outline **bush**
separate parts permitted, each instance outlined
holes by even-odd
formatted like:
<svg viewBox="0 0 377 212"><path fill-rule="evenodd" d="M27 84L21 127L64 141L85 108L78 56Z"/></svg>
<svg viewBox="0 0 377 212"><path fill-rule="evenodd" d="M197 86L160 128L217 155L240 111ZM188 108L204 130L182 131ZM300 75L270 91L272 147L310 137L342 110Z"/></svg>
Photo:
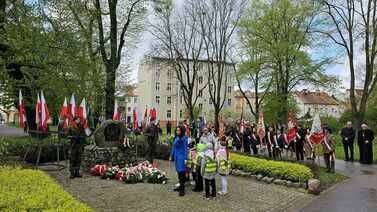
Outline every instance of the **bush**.
<svg viewBox="0 0 377 212"><path fill-rule="evenodd" d="M41 171L26 169L4 167L0 167L0 211L43 211L47 210L54 211L91 211L93 210L84 204L79 202L54 182L51 178Z"/></svg>
<svg viewBox="0 0 377 212"><path fill-rule="evenodd" d="M261 175L280 179L293 181L294 182L305 182L314 176L311 170L307 167L303 165L286 162L273 161L245 156L238 154L232 153L231 155L232 167L243 170L243 171L250 172L254 174L261 174Z"/></svg>

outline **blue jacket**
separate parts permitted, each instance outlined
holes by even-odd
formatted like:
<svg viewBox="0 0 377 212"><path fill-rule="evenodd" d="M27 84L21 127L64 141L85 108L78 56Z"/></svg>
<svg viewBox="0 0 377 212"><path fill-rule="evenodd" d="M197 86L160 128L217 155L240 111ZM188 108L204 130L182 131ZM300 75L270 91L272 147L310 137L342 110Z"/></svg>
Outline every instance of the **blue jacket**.
<svg viewBox="0 0 377 212"><path fill-rule="evenodd" d="M171 154L171 158L174 159L175 163L176 171L179 172L184 172L186 169L185 162L183 161L187 160L188 150L188 140L186 136L181 137L181 138L177 136L178 137L175 137Z"/></svg>

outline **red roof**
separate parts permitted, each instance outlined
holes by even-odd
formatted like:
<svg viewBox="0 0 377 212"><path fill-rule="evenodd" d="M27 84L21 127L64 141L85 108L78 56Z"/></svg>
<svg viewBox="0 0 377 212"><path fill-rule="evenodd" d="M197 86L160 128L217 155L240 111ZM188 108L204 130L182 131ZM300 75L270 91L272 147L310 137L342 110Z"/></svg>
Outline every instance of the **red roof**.
<svg viewBox="0 0 377 212"><path fill-rule="evenodd" d="M364 92L364 90L362 89L355 89L355 94L358 96L362 96ZM350 89L347 89L347 93L350 93Z"/></svg>
<svg viewBox="0 0 377 212"><path fill-rule="evenodd" d="M295 92L296 95L300 100L302 102L305 104L324 105L339 105L339 103L336 99L325 92L316 91L316 92L305 91L301 91L299 92Z"/></svg>

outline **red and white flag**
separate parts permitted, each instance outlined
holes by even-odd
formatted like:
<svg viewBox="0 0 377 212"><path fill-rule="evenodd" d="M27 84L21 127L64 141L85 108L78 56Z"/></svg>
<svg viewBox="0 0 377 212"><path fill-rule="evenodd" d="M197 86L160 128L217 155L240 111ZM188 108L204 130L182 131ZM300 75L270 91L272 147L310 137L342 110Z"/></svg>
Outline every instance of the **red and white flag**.
<svg viewBox="0 0 377 212"><path fill-rule="evenodd" d="M74 120L73 120L76 114L76 105L74 93L73 95L72 93L69 104L68 105L68 115L70 120L70 124L72 127L76 125L75 124Z"/></svg>
<svg viewBox="0 0 377 212"><path fill-rule="evenodd" d="M155 121L157 118L157 112L156 108L152 107L154 108L151 108L149 113L150 115L150 121Z"/></svg>
<svg viewBox="0 0 377 212"><path fill-rule="evenodd" d="M24 101L21 90L19 90L19 126L20 128L24 128L24 122L26 122L25 109Z"/></svg>
<svg viewBox="0 0 377 212"><path fill-rule="evenodd" d="M257 133L259 137L261 144L263 139L266 135L264 120L264 114L265 113L261 112L260 111L259 116L257 129Z"/></svg>
<svg viewBox="0 0 377 212"><path fill-rule="evenodd" d="M116 99L114 105L114 109L113 120L116 121L120 121L121 117L121 112L120 114L118 103Z"/></svg>
<svg viewBox="0 0 377 212"><path fill-rule="evenodd" d="M245 124L243 119L242 118L240 125L240 133L243 133L245 129Z"/></svg>
<svg viewBox="0 0 377 212"><path fill-rule="evenodd" d="M42 90L41 93L41 126L44 131L47 131L48 130L47 126L49 118L49 113L46 101Z"/></svg>
<svg viewBox="0 0 377 212"><path fill-rule="evenodd" d="M68 125L68 114L69 116L68 112L69 112L67 100L65 97L63 105L61 108L60 113L61 120L62 118L64 122L63 128L66 129L67 129Z"/></svg>
<svg viewBox="0 0 377 212"><path fill-rule="evenodd" d="M89 136L91 134L91 130L89 129L88 122L86 102L85 98L83 98L81 103L77 111L77 116L80 117L81 121L83 125L83 127L85 130L86 135Z"/></svg>
<svg viewBox="0 0 377 212"><path fill-rule="evenodd" d="M312 126L311 131L309 136L309 140L312 144L317 145L321 144L324 138L324 134L321 126L321 122L318 112L314 117Z"/></svg>
<svg viewBox="0 0 377 212"><path fill-rule="evenodd" d="M224 121L222 116L220 116L219 119L219 138L220 138L225 135L225 126Z"/></svg>
<svg viewBox="0 0 377 212"><path fill-rule="evenodd" d="M287 142L289 143L294 140L296 139L297 132L296 128L297 124L297 122L293 114L292 113L288 113L288 127L287 138Z"/></svg>
<svg viewBox="0 0 377 212"><path fill-rule="evenodd" d="M148 109L147 106L143 116L142 126L143 128L146 127L147 123L148 115Z"/></svg>
<svg viewBox="0 0 377 212"><path fill-rule="evenodd" d="M138 127L138 120L137 115L138 117L137 113L136 108L134 108L133 113L133 129L137 129Z"/></svg>
<svg viewBox="0 0 377 212"><path fill-rule="evenodd" d="M38 92L37 97L37 102L35 108L35 122L38 128L40 128L41 122L41 105L40 96Z"/></svg>

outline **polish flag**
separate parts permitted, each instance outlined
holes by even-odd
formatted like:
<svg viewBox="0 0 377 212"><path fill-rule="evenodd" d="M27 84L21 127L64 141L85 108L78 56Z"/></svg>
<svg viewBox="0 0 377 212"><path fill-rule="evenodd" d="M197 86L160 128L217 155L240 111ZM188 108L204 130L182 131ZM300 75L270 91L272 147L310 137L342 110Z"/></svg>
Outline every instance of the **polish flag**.
<svg viewBox="0 0 377 212"><path fill-rule="evenodd" d="M245 124L243 119L242 118L240 125L240 133L243 133L245 128Z"/></svg>
<svg viewBox="0 0 377 212"><path fill-rule="evenodd" d="M49 113L46 101L42 90L41 92L41 126L44 131L47 131L47 125L49 118Z"/></svg>
<svg viewBox="0 0 377 212"><path fill-rule="evenodd" d="M155 121L157 118L157 112L156 107L155 109L154 107L150 109L150 114L149 112L150 116L150 121Z"/></svg>
<svg viewBox="0 0 377 212"><path fill-rule="evenodd" d="M137 129L138 127L138 122L136 108L133 110L133 129Z"/></svg>
<svg viewBox="0 0 377 212"><path fill-rule="evenodd" d="M324 134L321 126L321 122L318 112L314 117L312 126L311 131L309 136L309 140L312 144L317 145L321 144L324 138Z"/></svg>
<svg viewBox="0 0 377 212"><path fill-rule="evenodd" d="M76 105L74 93L73 95L72 93L69 104L68 105L68 115L70 120L70 124L72 127L75 126L75 123L73 119L74 119L76 111Z"/></svg>
<svg viewBox="0 0 377 212"><path fill-rule="evenodd" d="M25 112L25 108L24 101L21 90L19 90L19 126L20 128L24 128L24 122L26 122Z"/></svg>
<svg viewBox="0 0 377 212"><path fill-rule="evenodd" d="M221 115L219 118L219 138L220 138L225 135L225 129L224 124L225 126L223 118Z"/></svg>
<svg viewBox="0 0 377 212"><path fill-rule="evenodd" d="M287 138L287 142L290 143L292 141L296 139L297 130L296 129L297 122L293 114L291 113L289 113L288 116L288 127Z"/></svg>
<svg viewBox="0 0 377 212"><path fill-rule="evenodd" d="M257 130L258 135L261 143L262 143L263 138L266 136L265 127L264 120L264 116L263 112L260 112L259 115Z"/></svg>
<svg viewBox="0 0 377 212"><path fill-rule="evenodd" d="M85 130L86 135L89 136L91 134L91 130L89 129L87 113L86 105L86 101L85 98L83 98L81 103L77 111L77 116L81 118L81 121L83 125L83 127Z"/></svg>
<svg viewBox="0 0 377 212"><path fill-rule="evenodd" d="M35 108L35 122L38 128L40 127L41 123L40 112L41 114L41 105L40 96L38 92L37 97L37 102Z"/></svg>
<svg viewBox="0 0 377 212"><path fill-rule="evenodd" d="M116 121L120 121L121 115L119 109L118 102L119 101L115 100L114 109L113 120Z"/></svg>
<svg viewBox="0 0 377 212"><path fill-rule="evenodd" d="M69 110L67 100L65 97L63 105L61 108L60 115L64 122L63 128L66 129L67 129L68 125L68 119L67 119L69 112L68 114Z"/></svg>

